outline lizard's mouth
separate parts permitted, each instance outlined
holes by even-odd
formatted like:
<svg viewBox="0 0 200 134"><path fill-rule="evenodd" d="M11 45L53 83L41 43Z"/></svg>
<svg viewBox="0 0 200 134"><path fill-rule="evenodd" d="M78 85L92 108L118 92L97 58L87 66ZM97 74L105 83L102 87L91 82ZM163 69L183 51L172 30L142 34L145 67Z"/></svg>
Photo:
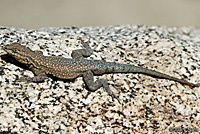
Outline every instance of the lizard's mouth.
<svg viewBox="0 0 200 134"><path fill-rule="evenodd" d="M6 52L6 53L10 55L14 55L15 52L11 51L13 50L7 49L6 47L2 49Z"/></svg>
<svg viewBox="0 0 200 134"><path fill-rule="evenodd" d="M6 47L2 49L9 55L11 55L15 57L16 58L21 57L21 55L15 51L10 49Z"/></svg>
<svg viewBox="0 0 200 134"><path fill-rule="evenodd" d="M3 49L6 53L11 54L13 52L5 47Z"/></svg>

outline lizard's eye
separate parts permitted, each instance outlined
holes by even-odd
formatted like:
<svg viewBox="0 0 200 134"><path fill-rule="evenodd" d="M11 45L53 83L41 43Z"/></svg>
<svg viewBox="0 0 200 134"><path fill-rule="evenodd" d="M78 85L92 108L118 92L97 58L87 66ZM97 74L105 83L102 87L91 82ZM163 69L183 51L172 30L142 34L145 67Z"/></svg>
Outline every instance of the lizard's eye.
<svg viewBox="0 0 200 134"><path fill-rule="evenodd" d="M17 50L15 48L14 51L15 52L17 53Z"/></svg>

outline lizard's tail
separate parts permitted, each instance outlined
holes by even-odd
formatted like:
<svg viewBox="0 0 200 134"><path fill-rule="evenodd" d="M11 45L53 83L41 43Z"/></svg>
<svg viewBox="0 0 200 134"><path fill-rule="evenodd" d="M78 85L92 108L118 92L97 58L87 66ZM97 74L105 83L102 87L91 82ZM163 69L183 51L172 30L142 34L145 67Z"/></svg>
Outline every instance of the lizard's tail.
<svg viewBox="0 0 200 134"><path fill-rule="evenodd" d="M195 84L182 79L177 78L166 74L161 73L157 71L148 69L146 68L142 68L137 66L131 65L122 64L112 63L107 63L110 64L109 67L106 72L109 73L139 73L148 75L156 77L161 78L172 80L178 82L182 84L184 84L194 87L198 87L200 86L200 82L199 84Z"/></svg>

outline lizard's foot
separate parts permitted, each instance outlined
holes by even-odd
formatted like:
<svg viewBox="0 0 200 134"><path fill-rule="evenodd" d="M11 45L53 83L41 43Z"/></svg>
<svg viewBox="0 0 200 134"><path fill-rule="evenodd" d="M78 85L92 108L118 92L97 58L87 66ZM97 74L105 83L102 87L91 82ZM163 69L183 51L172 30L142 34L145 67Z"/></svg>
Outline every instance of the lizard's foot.
<svg viewBox="0 0 200 134"><path fill-rule="evenodd" d="M90 71L87 72L83 74L83 79L87 86L89 90L90 91L94 92L95 91L101 87L104 87L109 95L113 98L116 98L121 105L121 101L119 99L109 87L109 86L106 80L104 79L99 79L94 82L93 73Z"/></svg>
<svg viewBox="0 0 200 134"><path fill-rule="evenodd" d="M49 77L45 76L36 76L34 77L22 77L17 80L17 81L22 82L26 82L24 81L29 82L42 82Z"/></svg>
<svg viewBox="0 0 200 134"><path fill-rule="evenodd" d="M89 40L88 42L84 42L81 38L78 39L82 42L80 43L83 44L84 48L82 49L73 50L71 54L72 58L79 58L88 57L92 55L93 51L88 44Z"/></svg>
<svg viewBox="0 0 200 134"><path fill-rule="evenodd" d="M100 79L96 81L95 80L95 84L97 81L101 81L99 82L103 85L101 86L104 87L107 92L112 98L116 98L120 104L122 104L120 100L116 95L109 87L108 82L104 79Z"/></svg>

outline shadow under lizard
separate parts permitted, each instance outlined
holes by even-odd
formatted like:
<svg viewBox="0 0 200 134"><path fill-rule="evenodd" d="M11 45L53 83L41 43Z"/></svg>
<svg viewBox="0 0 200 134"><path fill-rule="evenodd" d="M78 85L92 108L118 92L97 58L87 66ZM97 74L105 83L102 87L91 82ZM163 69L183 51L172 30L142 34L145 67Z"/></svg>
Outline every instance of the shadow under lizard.
<svg viewBox="0 0 200 134"><path fill-rule="evenodd" d="M132 65L113 63L115 62L107 62L100 60L88 60L83 57L89 57L94 51L89 47L88 43L81 41L85 49L79 49L72 51L71 58L66 58L59 56L44 56L41 51L32 51L31 49L17 43L12 43L14 44L7 45L3 48L7 53L13 57L19 62L24 64L36 75L30 79L30 77L20 78L19 81L41 82L48 78L46 74L50 74L58 78L65 79L74 79L77 77L82 76L85 84L87 85L89 91L95 91L101 87L104 87L110 96L117 99L121 103L119 99L113 92L109 87L108 82L104 79L99 79L94 82L94 75L97 75L107 73L140 73L145 74L156 77L163 78L171 80L194 87L200 86L200 83L198 84L191 83L185 80L181 79L149 69L136 66Z"/></svg>

